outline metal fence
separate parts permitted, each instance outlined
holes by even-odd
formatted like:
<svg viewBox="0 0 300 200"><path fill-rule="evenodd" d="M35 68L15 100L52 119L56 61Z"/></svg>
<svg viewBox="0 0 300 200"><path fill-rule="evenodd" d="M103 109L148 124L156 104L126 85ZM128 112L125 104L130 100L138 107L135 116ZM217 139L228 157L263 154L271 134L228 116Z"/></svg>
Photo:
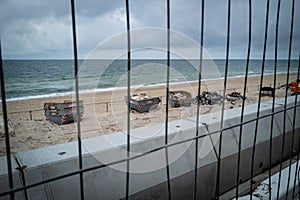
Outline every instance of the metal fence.
<svg viewBox="0 0 300 200"><path fill-rule="evenodd" d="M201 175L198 172L198 140L204 137L199 131L199 127L200 101L197 105L197 117L195 125L196 129L195 136L192 138L173 143L169 143L168 132L169 115L168 98L166 98L165 137L164 145L159 147L135 156L130 156L131 146L130 135L131 131L130 126L130 104L128 104L127 111L127 158L105 164L83 168L82 144L80 120L77 118L78 154L78 170L58 176L40 181L17 188L14 185L12 173L12 166L10 142L10 137L8 129L8 114L6 104L5 87L1 51L0 49L0 70L2 106L5 131L5 140L9 185L9 190L1 193L0 198L8 194L11 199L15 199L15 193L19 191L24 191L27 199L27 190L34 187L69 177L79 175L80 183L80 198L85 200L84 177L85 173L97 170L120 163L126 163L126 192L123 197L130 199L130 182L131 174L129 171L130 165L132 160L139 158L160 150L165 150L166 172L168 199L175 199L172 195L168 152L171 147L191 141L195 141L195 161L193 183L193 199L197 199L197 181ZM242 103L241 117L239 124L229 127L223 127L225 103L222 104L221 117L221 125L217 131L211 132L207 135L220 134L220 141L222 141L225 131L236 127L240 127L238 148L237 171L236 177L235 196L239 198L240 192L241 151L243 132L242 126L254 121L256 123L255 128L255 133L252 150L251 171L251 175L250 182L253 182L254 175L254 163L258 130L258 121L263 118L271 117L271 125L269 153L269 165L272 166L272 151L274 147L272 146L273 134L273 116L279 113L284 113L284 122L286 121L287 110L294 110L293 127L293 138L295 133L296 114L297 104L297 94L295 98L295 103L293 107L287 108L288 89L293 36L295 5L295 0L293 0L291 8L290 32L287 70L285 102L283 110L275 112L275 94L272 101L272 111L269 115L260 116L261 99L261 93L259 93L257 114L256 119L246 121L244 118L245 98ZM74 0L71 0L72 25L73 31L74 69L75 73L74 76L76 92L76 98L77 106L79 106L79 91L78 72L77 43L75 13L75 7ZM228 67L230 45L231 21L231 0L228 0L227 33L226 57L223 98L224 103L227 89ZM205 13L205 0L201 0L201 4L200 45L200 53L199 57L200 61L199 67L198 96L200 96L203 50L205 25L204 21ZM166 15L167 23L167 73L166 96L168 96L170 79L170 54L171 50L170 17L170 0L166 0L167 16ZM125 0L126 4L127 46L128 50L127 57L127 69L128 79L130 81L131 59L131 40L136 40L130 36L131 27L130 20L130 11L129 0ZM264 42L259 90L261 90L263 84L268 34L270 0L267 0L264 36ZM245 82L243 92L245 94L248 88L247 83L249 63L251 53L252 15L252 1L249 0L248 43ZM276 24L275 48L274 57L275 61L274 70L274 86L277 84L276 80L278 44L278 35L281 4L286 3L278 0ZM215 194L215 199L219 199L221 195L220 188L220 181L222 142L216 148L218 153L217 172ZM285 132L284 131L281 149L281 158L279 176L281 175L284 159ZM299 150L292 152L292 147L288 161L287 159L290 168L294 159L299 160ZM127 90L128 97L130 95L131 84L128 80ZM297 173L291 174L290 170L288 179L294 176L296 180ZM271 167L268 170L268 177L273 176ZM296 141L292 140L292 146L297 144L300 145L300 141ZM294 187L293 193L293 197L297 198L296 191ZM298 80L300 76L300 67L298 67ZM252 184L250 184L250 192L254 189ZM283 122L283 130L287 129ZM78 109L77 117L81 116ZM106 111L108 111L108 105L106 102ZM281 185L279 177L278 187ZM287 191L290 185L286 185ZM279 197L279 191L276 196ZM298 170L298 162L296 167ZM271 193L269 196L271 200Z"/></svg>

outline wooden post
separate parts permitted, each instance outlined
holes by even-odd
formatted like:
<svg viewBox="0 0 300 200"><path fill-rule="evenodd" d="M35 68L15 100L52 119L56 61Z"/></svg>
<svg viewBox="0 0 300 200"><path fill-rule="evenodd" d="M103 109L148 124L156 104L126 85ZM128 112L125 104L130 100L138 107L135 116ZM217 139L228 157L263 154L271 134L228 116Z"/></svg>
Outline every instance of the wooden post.
<svg viewBox="0 0 300 200"><path fill-rule="evenodd" d="M30 116L30 120L32 120L32 111L30 110L29 112Z"/></svg>
<svg viewBox="0 0 300 200"><path fill-rule="evenodd" d="M106 102L106 112L108 112L108 102Z"/></svg>

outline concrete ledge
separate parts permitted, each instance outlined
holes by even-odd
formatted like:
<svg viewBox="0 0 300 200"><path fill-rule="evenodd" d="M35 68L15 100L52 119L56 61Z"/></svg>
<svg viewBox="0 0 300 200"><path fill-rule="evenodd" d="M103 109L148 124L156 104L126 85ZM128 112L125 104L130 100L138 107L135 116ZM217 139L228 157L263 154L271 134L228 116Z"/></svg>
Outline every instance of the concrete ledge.
<svg viewBox="0 0 300 200"><path fill-rule="evenodd" d="M279 194L278 198L279 200L288 199L299 199L299 180L298 182L299 171L300 161L295 161L290 167L288 166L284 168L281 172L280 183ZM270 194L269 185L269 177L261 182L252 194L253 199L269 199ZM271 176L271 199L277 199L278 188L279 184L279 172L277 172L277 173ZM238 200L249 200L251 195L247 195L242 197L238 198ZM288 179L289 174L290 172L290 179ZM288 181L289 182L289 186L287 189ZM294 191L294 197L293 194L293 189ZM296 168L297 166L298 164L298 168Z"/></svg>
<svg viewBox="0 0 300 200"><path fill-rule="evenodd" d="M2 156L4 157L0 157L0 193L4 192L9 191L9 181L7 164L7 160L6 156ZM22 177L20 172L19 169L18 171L19 167L14 157L11 157L12 165L12 171L13 183L14 187L19 187L23 186ZM15 198L18 199L24 199L25 197L25 193L23 192L19 192L15 193ZM10 197L9 195L5 195L7 196L0 197L1 200L10 199Z"/></svg>
<svg viewBox="0 0 300 200"><path fill-rule="evenodd" d="M78 155L77 142L73 142L19 153L15 156L20 166L24 166L25 183L29 184L78 170ZM167 193L165 149L164 149L134 160L130 161L130 194L132 199L145 199L145 197L163 199ZM215 192L217 154L214 149L218 149L220 133L218 132L210 136L205 135L209 132L214 132L220 128L221 112L200 115L199 131L203 137L199 138L198 177L198 199L211 199ZM125 197L126 177L126 162L115 165L84 173L84 194L87 199L121 199ZM171 182L172 198L179 199L192 197L195 156L195 141L191 141L168 148ZM126 157L126 133L118 132L116 133L88 139L82 141L83 153L83 168L109 163ZM222 135L221 174L221 193L231 189L235 186L238 145L240 130L240 126L224 131ZM283 134L285 134L285 151L284 156L288 156L291 149L291 140L298 141L300 133L300 119L296 121L294 136L292 130L292 123L294 116L294 108L286 111L286 122L283 121L284 112L274 115L273 136L272 163L279 162ZM32 188L27 191L29 199L43 199L47 198L60 199L79 199L79 175L77 175ZM131 130L131 156L160 147L164 144L164 124L160 124ZM271 116L259 120L255 161L255 174L260 173L264 168L268 168L268 162ZM250 176L250 166L255 126L255 121L242 126L242 142L240 182L246 181ZM196 127L195 117L181 120L169 122L169 144L195 137ZM225 111L224 128L240 124L241 107ZM244 121L256 119L257 104L245 106ZM272 102L261 103L260 116L271 114ZM275 112L279 111L284 109L284 99L277 99L275 106ZM288 97L287 109L294 106L295 97ZM298 106L296 114L296 119L300 117L300 109ZM6 164L4 160L0 160L0 166ZM293 149L298 150L297 144L293 145ZM285 122L285 131L282 129ZM297 104L300 105L299 97Z"/></svg>

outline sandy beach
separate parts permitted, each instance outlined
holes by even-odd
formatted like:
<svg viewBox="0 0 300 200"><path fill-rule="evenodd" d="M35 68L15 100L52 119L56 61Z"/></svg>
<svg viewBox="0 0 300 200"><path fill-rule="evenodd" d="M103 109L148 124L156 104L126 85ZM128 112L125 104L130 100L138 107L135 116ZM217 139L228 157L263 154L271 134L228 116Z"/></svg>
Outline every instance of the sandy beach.
<svg viewBox="0 0 300 200"><path fill-rule="evenodd" d="M24 100L20 101L9 101L7 104L10 132L10 140L11 150L13 154L19 152L57 144L69 142L77 140L77 128L76 123L61 125L56 124L46 120L44 114L43 106L45 102L62 102L65 100L72 100L73 96L61 96L57 97ZM127 94L127 90L112 90L108 91L87 93L81 93L80 98L84 103L84 114L83 119L80 124L81 128L82 138L88 138L111 133L118 131L125 131L127 128L127 106L123 99ZM162 103L158 109L145 113L131 112L131 128L142 127L165 122L166 98L166 87L162 85L132 88L131 94L144 92L153 97L158 96L162 98ZM252 104L257 102L259 90L260 76L249 76L247 81L246 104ZM169 108L169 121L192 117L196 115L197 105L193 105L189 107ZM224 86L224 79L217 80L208 80L202 82L201 91L217 92L221 94ZM243 93L245 81L244 77L228 78L226 94L235 91ZM191 82L189 83L178 83L170 85L170 90L185 90L191 93L193 98L197 96L198 82ZM217 104L213 105L200 105L200 113L204 114L221 110L222 105ZM0 155L5 155L5 140L3 126L1 126L0 133ZM235 102L230 102L225 100L225 109L237 107L242 105L242 100ZM278 74L276 88L286 83L286 74ZM269 86L273 87L273 75L264 75L264 86ZM285 96L285 87L276 90L276 98L281 98ZM291 74L289 80L295 80L297 74ZM272 99L272 97L265 96L261 99L264 101ZM0 122L3 125L3 118Z"/></svg>

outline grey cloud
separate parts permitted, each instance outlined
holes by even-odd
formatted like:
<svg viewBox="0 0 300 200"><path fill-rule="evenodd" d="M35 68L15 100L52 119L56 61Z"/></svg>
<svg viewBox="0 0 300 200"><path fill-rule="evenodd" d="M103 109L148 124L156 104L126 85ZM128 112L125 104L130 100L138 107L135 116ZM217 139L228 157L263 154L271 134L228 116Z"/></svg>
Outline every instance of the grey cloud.
<svg viewBox="0 0 300 200"><path fill-rule="evenodd" d="M1 0L0 5L0 26L3 48L3 55L10 58L31 55L42 55L54 58L61 55L67 55L72 58L72 44L70 6L70 2L58 0L49 1L31 0ZM126 30L124 1L98 0L90 0L84 1L76 0L76 10L79 54L83 57L100 43ZM206 0L205 5L204 46L214 58L225 58L227 27L227 1L221 0ZM196 41L200 42L201 1L195 0L184 1L180 0L171 0L171 29L182 33ZM161 0L148 1L144 0L130 0L130 19L132 29L150 27L166 28L166 2ZM245 58L247 53L248 33L248 1L232 0L231 9L230 58ZM266 0L252 0L252 48L251 57L261 59L264 39ZM280 56L286 58L288 50L292 0L284 0L281 4L278 51ZM268 57L274 57L275 32L277 1L273 0L270 5L270 14L268 38ZM296 5L293 40L293 57L297 59L300 46L300 11L300 2L296 0ZM132 40L148 42L152 35L140 35ZM159 41L164 42L166 38L153 38L154 42Z"/></svg>
<svg viewBox="0 0 300 200"><path fill-rule="evenodd" d="M70 1L52 0L54 1L26 0L6 0L0 2L0 26L1 38L3 46L3 53L4 57L13 58L15 57L26 58L26 54L31 55L43 55L42 59L46 57L59 58L63 55L69 55L68 58L72 57L72 43L70 5ZM90 0L86 1L76 1L76 9L78 36L79 46L83 47L83 51L88 51L96 45L100 41L107 37L120 31L120 23L114 23L119 20L114 18L114 9L123 6L119 1L103 1Z"/></svg>
<svg viewBox="0 0 300 200"><path fill-rule="evenodd" d="M226 39L227 29L227 1L222 1L215 0L207 2L205 14L205 36L204 46L210 50L214 54L225 55L227 37ZM248 23L249 18L248 9L248 1L244 1L232 0L231 9L231 14L230 18L231 22L230 33L230 57L235 58L246 58L248 43L248 36L249 32ZM252 37L251 50L252 48L251 56L255 58L261 58L262 56L265 29L266 1L254 0L252 3ZM287 0L281 2L279 33L279 42L278 55L282 58L287 58L286 53L288 48L290 27L291 10L292 0ZM270 9L268 33L268 57L273 59L274 55L270 51L274 52L277 5L277 1L270 1ZM293 52L295 58L299 50L300 45L299 41L300 33L299 26L297 26L297 19L300 20L299 12L295 11L294 37ZM296 4L295 9L299 10Z"/></svg>
<svg viewBox="0 0 300 200"><path fill-rule="evenodd" d="M66 16L70 17L71 8L70 5L70 1L54 0L49 1L41 0L3 0L0 2L1 14L0 12L1 21L8 20L21 19L25 19L46 18L50 16L55 17L62 17ZM110 12L115 9L120 7L124 7L123 1L95 0L79 0L75 2L76 10L78 15L86 16L90 17L99 16Z"/></svg>

